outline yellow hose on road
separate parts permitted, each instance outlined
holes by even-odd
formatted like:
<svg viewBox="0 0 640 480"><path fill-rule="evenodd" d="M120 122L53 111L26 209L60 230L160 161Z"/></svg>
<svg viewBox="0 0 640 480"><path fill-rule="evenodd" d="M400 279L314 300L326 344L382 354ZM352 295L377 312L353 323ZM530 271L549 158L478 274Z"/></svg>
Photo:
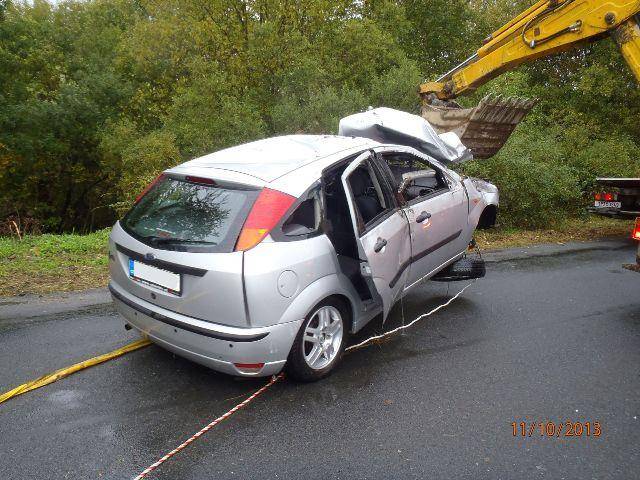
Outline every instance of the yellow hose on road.
<svg viewBox="0 0 640 480"><path fill-rule="evenodd" d="M95 357L89 359L61 369L32 381L21 385L1 395L0 396L0 404L9 399L27 392L44 386L66 377L76 372L99 364L146 346L152 343L147 339L141 339L141 340L131 343L111 352Z"/></svg>

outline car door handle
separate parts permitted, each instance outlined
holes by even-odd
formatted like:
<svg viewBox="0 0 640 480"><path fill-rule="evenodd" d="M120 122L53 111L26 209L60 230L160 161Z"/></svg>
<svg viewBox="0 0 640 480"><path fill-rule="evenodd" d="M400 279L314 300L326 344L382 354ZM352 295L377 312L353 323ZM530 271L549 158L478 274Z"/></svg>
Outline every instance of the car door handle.
<svg viewBox="0 0 640 480"><path fill-rule="evenodd" d="M426 220L430 218L431 218L431 213L425 212L424 211L416 218L416 222L419 223L421 223Z"/></svg>
<svg viewBox="0 0 640 480"><path fill-rule="evenodd" d="M381 251L387 244L387 240L386 239L378 238L377 241L374 246L374 251L377 253Z"/></svg>

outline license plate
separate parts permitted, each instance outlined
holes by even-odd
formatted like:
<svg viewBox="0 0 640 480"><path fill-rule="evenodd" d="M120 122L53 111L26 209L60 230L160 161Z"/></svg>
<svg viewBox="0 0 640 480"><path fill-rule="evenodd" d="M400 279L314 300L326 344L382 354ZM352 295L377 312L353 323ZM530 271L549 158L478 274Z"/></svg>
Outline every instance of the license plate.
<svg viewBox="0 0 640 480"><path fill-rule="evenodd" d="M621 207L621 202L609 201L595 201L595 207L604 208L615 208L620 209Z"/></svg>
<svg viewBox="0 0 640 480"><path fill-rule="evenodd" d="M181 275L131 259L129 259L129 275L132 280L142 283L158 287L171 293L179 295L181 292Z"/></svg>

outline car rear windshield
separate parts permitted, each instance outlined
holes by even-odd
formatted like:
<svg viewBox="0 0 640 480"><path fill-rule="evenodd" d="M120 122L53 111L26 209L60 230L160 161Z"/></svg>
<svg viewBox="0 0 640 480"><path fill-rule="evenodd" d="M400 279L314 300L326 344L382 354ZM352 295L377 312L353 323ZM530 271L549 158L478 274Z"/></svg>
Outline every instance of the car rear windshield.
<svg viewBox="0 0 640 480"><path fill-rule="evenodd" d="M125 231L144 243L162 249L184 251L211 251L228 252L233 251L237 237L249 211L259 192L258 190L237 188L193 182L165 176L126 214L121 223Z"/></svg>

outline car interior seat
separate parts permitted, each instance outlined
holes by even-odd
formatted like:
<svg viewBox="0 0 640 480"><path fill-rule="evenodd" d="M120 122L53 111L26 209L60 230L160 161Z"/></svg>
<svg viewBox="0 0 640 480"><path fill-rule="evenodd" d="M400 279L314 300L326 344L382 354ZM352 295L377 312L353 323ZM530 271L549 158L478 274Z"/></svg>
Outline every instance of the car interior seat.
<svg viewBox="0 0 640 480"><path fill-rule="evenodd" d="M367 170L358 168L349 177L349 181L356 204L359 211L365 224L384 210L375 192L373 183ZM374 194L369 194L372 190Z"/></svg>

